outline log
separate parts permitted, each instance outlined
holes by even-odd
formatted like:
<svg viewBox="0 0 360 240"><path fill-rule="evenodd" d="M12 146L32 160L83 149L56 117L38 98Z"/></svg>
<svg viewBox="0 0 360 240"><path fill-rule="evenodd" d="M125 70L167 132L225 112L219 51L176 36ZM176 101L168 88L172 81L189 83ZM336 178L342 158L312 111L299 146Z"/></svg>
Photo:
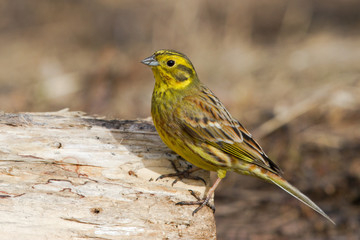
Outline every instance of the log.
<svg viewBox="0 0 360 240"><path fill-rule="evenodd" d="M192 217L192 212L197 206L175 206L176 202L195 199L187 192L190 188L203 197L209 187L209 172L199 171L192 174L202 177L207 183L206 187L202 181L184 179L171 186L175 178L168 178L155 181L162 174L174 172L170 159L183 169L187 168L188 164L171 151L163 144L155 130L151 120L107 120L101 117L87 116L81 112L71 112L66 109L58 112L38 113L0 113L0 225L1 239L216 239L216 233L214 215L210 209L205 207Z"/></svg>

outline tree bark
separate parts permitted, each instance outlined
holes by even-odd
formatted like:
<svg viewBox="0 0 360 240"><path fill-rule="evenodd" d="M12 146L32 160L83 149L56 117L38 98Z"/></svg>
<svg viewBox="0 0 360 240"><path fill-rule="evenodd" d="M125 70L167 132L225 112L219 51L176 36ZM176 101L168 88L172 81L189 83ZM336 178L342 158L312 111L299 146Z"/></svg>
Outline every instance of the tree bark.
<svg viewBox="0 0 360 240"><path fill-rule="evenodd" d="M0 225L1 239L215 239L216 232L214 216L211 210L205 207L192 217L192 212L197 206L175 206L176 202L194 199L187 190L191 189L203 196L209 187L209 173L204 171L192 173L205 179L207 186L201 181L184 179L171 186L175 178L168 178L155 181L161 174L174 172L170 160L174 161L184 169L189 165L181 160L163 144L150 120L106 120L102 118L86 116L82 113L63 110L59 112L43 113L24 113L16 114L0 113Z"/></svg>

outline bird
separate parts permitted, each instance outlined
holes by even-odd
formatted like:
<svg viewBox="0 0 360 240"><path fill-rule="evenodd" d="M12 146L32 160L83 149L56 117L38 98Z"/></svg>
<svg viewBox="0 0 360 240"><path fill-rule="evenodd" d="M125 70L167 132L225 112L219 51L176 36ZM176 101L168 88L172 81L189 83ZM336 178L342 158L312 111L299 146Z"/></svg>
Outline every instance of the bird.
<svg viewBox="0 0 360 240"><path fill-rule="evenodd" d="M155 80L151 103L151 113L154 125L161 139L168 147L187 161L199 168L217 173L217 179L204 198L200 199L191 191L192 196L197 197L197 201L184 201L176 204L181 205L200 205L193 211L193 215L203 207L208 206L215 211L215 209L209 202L216 188L229 171L254 176L276 185L320 214L334 224L333 220L309 198L285 179L282 171L266 154L261 147L254 139L251 134L239 121L232 117L221 101L217 98L211 90L201 82L190 59L185 55L176 50L157 50L153 55L144 59L142 63L150 67L153 73Z"/></svg>

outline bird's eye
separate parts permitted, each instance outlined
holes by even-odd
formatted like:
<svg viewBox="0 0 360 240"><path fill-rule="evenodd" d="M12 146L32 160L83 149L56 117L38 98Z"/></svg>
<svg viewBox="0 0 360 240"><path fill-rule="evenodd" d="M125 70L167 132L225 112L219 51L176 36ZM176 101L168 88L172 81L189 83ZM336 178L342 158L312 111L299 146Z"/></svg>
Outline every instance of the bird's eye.
<svg viewBox="0 0 360 240"><path fill-rule="evenodd" d="M171 67L174 66L175 62L176 61L170 60L168 61L167 62L167 66Z"/></svg>

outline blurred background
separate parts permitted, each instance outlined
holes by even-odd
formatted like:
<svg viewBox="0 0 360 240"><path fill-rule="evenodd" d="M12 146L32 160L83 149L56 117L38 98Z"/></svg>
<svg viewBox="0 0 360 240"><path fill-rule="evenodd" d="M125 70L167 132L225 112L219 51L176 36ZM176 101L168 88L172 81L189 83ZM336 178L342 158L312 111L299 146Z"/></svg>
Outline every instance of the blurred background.
<svg viewBox="0 0 360 240"><path fill-rule="evenodd" d="M191 59L200 77L224 103L235 118L239 119L258 140L271 158L283 168L286 178L316 202L338 225L333 225L276 187L253 178L230 174L216 191L216 219L218 239L359 239L360 232L360 0L298 0L184 1L77 0L39 0L35 1L17 0L1 0L0 8L0 110L8 112L56 111L67 108L119 119L145 118L150 116L150 101L154 82L151 70L139 62L159 49L174 49L184 53Z"/></svg>

